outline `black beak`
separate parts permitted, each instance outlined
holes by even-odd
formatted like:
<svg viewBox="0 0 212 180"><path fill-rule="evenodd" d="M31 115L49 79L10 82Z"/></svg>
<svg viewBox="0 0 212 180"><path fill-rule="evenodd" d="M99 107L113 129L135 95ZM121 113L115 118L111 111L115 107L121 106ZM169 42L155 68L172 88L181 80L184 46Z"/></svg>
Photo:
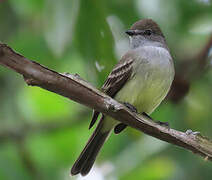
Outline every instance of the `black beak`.
<svg viewBox="0 0 212 180"><path fill-rule="evenodd" d="M135 35L135 30L127 30L125 33L130 36Z"/></svg>
<svg viewBox="0 0 212 180"><path fill-rule="evenodd" d="M137 35L141 34L139 35L142 35L144 34L144 31L142 30L126 30L128 31L124 32L130 36Z"/></svg>

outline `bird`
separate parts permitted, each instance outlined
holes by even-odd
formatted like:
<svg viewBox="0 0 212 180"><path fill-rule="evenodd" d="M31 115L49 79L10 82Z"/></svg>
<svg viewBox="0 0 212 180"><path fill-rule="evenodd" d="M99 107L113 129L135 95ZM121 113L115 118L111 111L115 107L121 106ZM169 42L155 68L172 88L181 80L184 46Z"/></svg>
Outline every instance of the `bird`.
<svg viewBox="0 0 212 180"><path fill-rule="evenodd" d="M141 113L149 117L150 115L158 106L166 96L171 86L175 73L173 60L166 42L165 37L157 23L151 19L142 19L137 21L136 21L126 33L129 37L130 43L130 48L122 57L112 70L106 79L101 89L106 94L127 106L131 111ZM83 176L87 175L91 169L101 148L113 130L115 134L118 134L124 130L127 126L127 125L116 120L111 117L102 114L101 118L98 123L96 128L78 158L73 165L70 173L73 175L81 174ZM98 117L101 113L94 110L92 119L90 124L89 129L94 125Z"/></svg>

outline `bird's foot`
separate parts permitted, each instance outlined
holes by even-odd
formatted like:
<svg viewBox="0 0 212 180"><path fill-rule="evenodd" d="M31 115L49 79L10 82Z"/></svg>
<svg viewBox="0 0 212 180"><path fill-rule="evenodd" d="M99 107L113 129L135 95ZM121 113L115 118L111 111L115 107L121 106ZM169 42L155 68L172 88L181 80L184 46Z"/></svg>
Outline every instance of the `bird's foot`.
<svg viewBox="0 0 212 180"><path fill-rule="evenodd" d="M142 115L143 115L152 120L153 120L147 113L143 112Z"/></svg>
<svg viewBox="0 0 212 180"><path fill-rule="evenodd" d="M125 102L122 103L132 112L137 113L137 110L132 104Z"/></svg>
<svg viewBox="0 0 212 180"><path fill-rule="evenodd" d="M115 134L118 134L124 130L127 126L127 125L123 123L119 123L119 124L115 126L114 131ZM122 104L123 104L132 112L137 113L137 109L132 105L131 104L126 102L122 102Z"/></svg>
<svg viewBox="0 0 212 180"><path fill-rule="evenodd" d="M115 126L114 131L115 134L118 134L124 130L127 126L127 125L123 123L119 123L119 124Z"/></svg>
<svg viewBox="0 0 212 180"><path fill-rule="evenodd" d="M169 123L167 122L155 121L156 123L160 125L168 128L169 130L170 128ZM143 115L152 120L153 120L147 113L143 112L142 115Z"/></svg>
<svg viewBox="0 0 212 180"><path fill-rule="evenodd" d="M161 126L163 126L169 129L170 129L169 123L167 122L156 121L156 123L160 125Z"/></svg>

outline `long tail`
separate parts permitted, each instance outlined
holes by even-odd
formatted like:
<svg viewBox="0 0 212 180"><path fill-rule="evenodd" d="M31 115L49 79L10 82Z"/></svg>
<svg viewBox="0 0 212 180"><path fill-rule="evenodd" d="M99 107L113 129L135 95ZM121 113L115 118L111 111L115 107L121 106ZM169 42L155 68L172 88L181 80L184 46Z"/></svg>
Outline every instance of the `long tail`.
<svg viewBox="0 0 212 180"><path fill-rule="evenodd" d="M105 131L103 127L104 120L103 116L96 128L92 135L88 141L86 145L78 158L75 162L71 170L71 175L75 175L81 173L81 175L86 176L84 175L88 174L93 165L98 153L106 140L110 133L110 130Z"/></svg>

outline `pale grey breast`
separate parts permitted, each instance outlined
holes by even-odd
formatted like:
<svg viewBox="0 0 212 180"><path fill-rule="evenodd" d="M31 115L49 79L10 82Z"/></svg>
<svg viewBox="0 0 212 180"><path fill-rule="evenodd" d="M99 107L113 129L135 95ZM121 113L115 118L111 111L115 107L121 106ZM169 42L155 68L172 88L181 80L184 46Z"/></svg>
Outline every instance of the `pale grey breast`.
<svg viewBox="0 0 212 180"><path fill-rule="evenodd" d="M169 90L174 77L174 69L173 62L168 50L164 49L166 48L151 46L145 46L134 49L134 55L133 72L131 78L127 83L123 89L118 93L117 99L119 99L130 103L136 107L139 112L143 111L149 114L158 106L165 97Z"/></svg>

